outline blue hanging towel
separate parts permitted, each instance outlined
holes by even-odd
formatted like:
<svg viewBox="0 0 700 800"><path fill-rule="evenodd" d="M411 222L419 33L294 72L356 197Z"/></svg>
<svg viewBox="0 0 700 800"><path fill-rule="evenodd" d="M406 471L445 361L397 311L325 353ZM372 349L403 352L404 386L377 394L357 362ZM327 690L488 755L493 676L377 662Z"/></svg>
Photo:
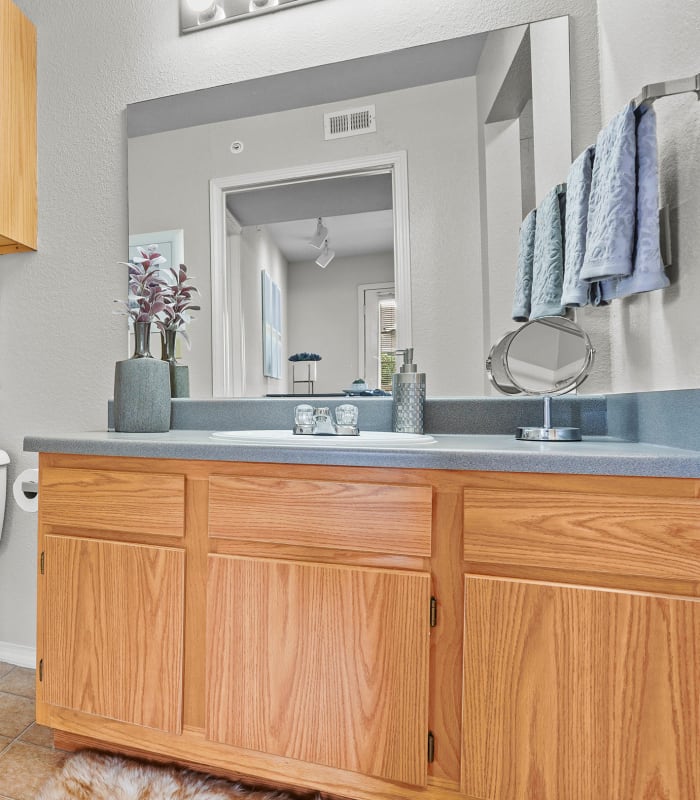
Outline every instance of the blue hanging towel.
<svg viewBox="0 0 700 800"><path fill-rule="evenodd" d="M537 210L537 221L535 235L535 249L534 253L530 319L536 319L545 316L555 316L563 314L565 309L562 303L562 294L564 271L564 227L563 223L566 199L566 194L553 187L546 195Z"/></svg>
<svg viewBox="0 0 700 800"><path fill-rule="evenodd" d="M637 169L636 218L632 274L624 278L604 282L603 287L603 296L605 300L618 299L637 293L647 292L668 287L670 282L665 273L660 250L658 150L656 131L656 115L653 107L643 106L637 110L638 119L636 132L637 150Z"/></svg>
<svg viewBox="0 0 700 800"><path fill-rule="evenodd" d="M590 146L576 158L570 169L567 179L565 226L565 237L566 241L562 303L569 308L573 308L600 304L600 284L586 282L581 279L581 272L586 252L586 242L595 146Z"/></svg>
<svg viewBox="0 0 700 800"><path fill-rule="evenodd" d="M610 278L622 278L631 274L633 265L636 205L636 127L634 103L630 103L616 115L597 137L591 184L589 211L587 222L586 251L580 275L581 280L588 282L601 281Z"/></svg>
<svg viewBox="0 0 700 800"><path fill-rule="evenodd" d="M530 316L532 280L533 276L533 264L535 244L536 216L536 210L532 210L524 219L520 229L518 261L512 313L512 320L519 322L528 321Z"/></svg>

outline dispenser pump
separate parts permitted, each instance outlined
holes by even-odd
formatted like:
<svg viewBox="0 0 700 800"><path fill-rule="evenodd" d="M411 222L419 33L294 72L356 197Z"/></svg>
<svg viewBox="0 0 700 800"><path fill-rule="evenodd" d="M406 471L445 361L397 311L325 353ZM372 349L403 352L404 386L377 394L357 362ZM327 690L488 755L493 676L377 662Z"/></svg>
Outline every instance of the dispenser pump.
<svg viewBox="0 0 700 800"><path fill-rule="evenodd" d="M400 368L400 373L417 373L417 365L413 361L413 353L414 349L412 348L413 347L395 351L396 355L403 354L403 363Z"/></svg>
<svg viewBox="0 0 700 800"><path fill-rule="evenodd" d="M422 434L424 425L424 405L426 393L426 378L425 373L419 373L413 359L414 348L410 347L395 351L395 355L403 355L403 363L400 367L399 372L395 373L392 380L392 429L396 432Z"/></svg>

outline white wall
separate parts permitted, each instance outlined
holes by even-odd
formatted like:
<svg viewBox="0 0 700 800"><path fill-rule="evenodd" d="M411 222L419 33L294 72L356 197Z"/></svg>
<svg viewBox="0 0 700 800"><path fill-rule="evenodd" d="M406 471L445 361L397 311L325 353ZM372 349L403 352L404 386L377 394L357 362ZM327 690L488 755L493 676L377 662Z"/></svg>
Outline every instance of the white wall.
<svg viewBox="0 0 700 800"><path fill-rule="evenodd" d="M672 218L673 267L668 273L673 285L667 289L614 302L610 310L611 324L610 331L613 391L622 391L700 387L700 355L698 343L698 306L700 299L700 270L698 266L700 244L700 102L691 94L656 101L660 161L661 205L670 205ZM601 86L603 118L606 122L646 84L688 76L700 71L698 32L700 28L700 4L695 0L681 0L672 4L626 0L599 0Z"/></svg>
<svg viewBox="0 0 700 800"><path fill-rule="evenodd" d="M244 334L245 394L252 397L288 392L286 361L288 345L288 316L286 312L286 300L288 296L288 262L263 226L245 226L241 231L240 262L242 323ZM262 292L261 283L261 272L264 268L280 289L282 310L282 342L283 364L282 377L278 379L263 376Z"/></svg>
<svg viewBox="0 0 700 800"><path fill-rule="evenodd" d="M115 262L127 258L125 105L139 100L381 52L566 13L573 16L573 140L579 151L593 138L598 127L598 84L595 0L433 0L329 0L183 37L178 35L178 10L176 0L15 0L38 27L39 137L39 252L6 256L0 258L0 351L2 358L0 444L12 457L10 480L24 467L36 464L36 455L22 453L23 435L105 428L107 398L112 394L114 361L124 354L124 319L112 316L112 299L125 295L126 274ZM0 641L32 646L35 628L36 518L9 507L0 548ZM152 189L152 203L159 203L159 191Z"/></svg>
<svg viewBox="0 0 700 800"><path fill-rule="evenodd" d="M316 352L323 356L317 367L317 381L313 390L318 393L339 391L351 385L353 380L362 377L359 366L358 341L358 286L362 284L388 282L394 281L394 269L393 252L357 257L335 258L326 269L321 269L313 262L298 262L290 265L288 275L288 321L289 353L304 352Z"/></svg>

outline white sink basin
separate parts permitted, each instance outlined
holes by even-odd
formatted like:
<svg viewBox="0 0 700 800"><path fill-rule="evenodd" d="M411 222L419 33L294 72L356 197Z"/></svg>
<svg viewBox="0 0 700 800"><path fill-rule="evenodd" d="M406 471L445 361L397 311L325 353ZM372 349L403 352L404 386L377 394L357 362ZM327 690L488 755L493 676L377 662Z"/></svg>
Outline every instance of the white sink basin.
<svg viewBox="0 0 700 800"><path fill-rule="evenodd" d="M361 431L358 436L294 435L291 430L241 430L239 431L223 431L211 433L213 438L222 439L239 444L277 446L291 446L373 448L413 447L435 443L435 439L429 435L387 432Z"/></svg>

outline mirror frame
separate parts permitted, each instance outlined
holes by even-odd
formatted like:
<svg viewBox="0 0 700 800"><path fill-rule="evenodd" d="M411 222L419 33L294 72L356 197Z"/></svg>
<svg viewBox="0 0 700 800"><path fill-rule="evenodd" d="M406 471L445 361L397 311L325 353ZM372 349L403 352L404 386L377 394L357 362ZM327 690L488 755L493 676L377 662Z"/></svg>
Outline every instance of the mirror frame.
<svg viewBox="0 0 700 800"><path fill-rule="evenodd" d="M328 178L384 172L390 173L392 177L394 231L394 275L397 309L397 344L399 349L411 346L411 281L408 170L406 150L381 154L360 156L349 159L211 179L210 188L212 382L212 397L240 397L243 364L240 303L236 306L237 295L227 268L227 217L226 196L228 192L320 178Z"/></svg>
<svg viewBox="0 0 700 800"><path fill-rule="evenodd" d="M515 330L505 333L492 347L484 364L491 384L501 393L510 395L545 396L557 396L566 394L580 387L590 374L595 361L595 350L586 331L572 319L566 317L547 316L530 320ZM521 385L514 377L508 363L508 359L513 342L525 329L536 324L541 324L580 335L586 352L580 370L569 379L566 384L555 386L549 390L542 389L534 390ZM506 385L504 377L511 383ZM497 374L501 368L504 374Z"/></svg>

